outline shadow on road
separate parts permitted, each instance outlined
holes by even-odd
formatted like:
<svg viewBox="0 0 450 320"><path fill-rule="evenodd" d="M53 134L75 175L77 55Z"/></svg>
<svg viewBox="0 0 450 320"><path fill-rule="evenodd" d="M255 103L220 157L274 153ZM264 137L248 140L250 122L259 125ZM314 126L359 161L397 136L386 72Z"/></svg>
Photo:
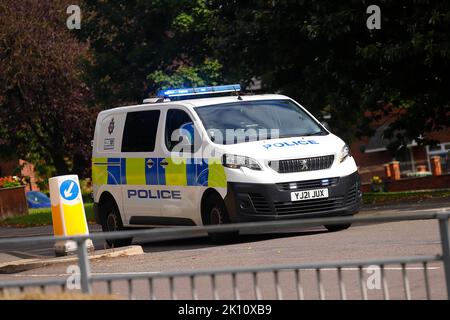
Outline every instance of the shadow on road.
<svg viewBox="0 0 450 320"><path fill-rule="evenodd" d="M280 238L284 238L304 236L315 235L329 232L328 231L321 229L314 230L283 232L277 232L254 234L241 234L237 240L226 244L213 244L208 237L204 236L186 239L176 240L170 240L150 242L144 238L136 239L134 243L142 246L144 252L159 252L177 250L189 250L214 247L257 242Z"/></svg>

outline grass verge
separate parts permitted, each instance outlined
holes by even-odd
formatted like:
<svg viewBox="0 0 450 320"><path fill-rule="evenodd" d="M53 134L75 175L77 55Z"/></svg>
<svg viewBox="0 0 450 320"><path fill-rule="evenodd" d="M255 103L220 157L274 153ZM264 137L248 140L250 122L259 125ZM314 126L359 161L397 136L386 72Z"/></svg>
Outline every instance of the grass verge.
<svg viewBox="0 0 450 320"><path fill-rule="evenodd" d="M19 227L29 227L38 226L51 225L52 221L51 208L43 208L41 209L29 209L29 214L25 216L21 216L11 217L4 219L0 220L0 226ZM88 222L95 222L94 214L93 209L93 203L85 203L84 206L86 215Z"/></svg>

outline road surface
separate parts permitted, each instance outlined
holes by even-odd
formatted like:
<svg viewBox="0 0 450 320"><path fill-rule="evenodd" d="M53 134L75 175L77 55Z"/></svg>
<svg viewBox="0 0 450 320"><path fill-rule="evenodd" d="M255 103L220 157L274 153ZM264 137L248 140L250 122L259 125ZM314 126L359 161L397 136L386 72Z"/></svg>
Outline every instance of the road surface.
<svg viewBox="0 0 450 320"><path fill-rule="evenodd" d="M437 220L417 221L356 225L347 230L336 232L326 232L324 228L319 228L253 235L243 235L237 243L219 246L211 244L206 237L202 237L193 239L150 243L144 239L138 239L134 242L143 246L145 255L96 260L91 262L93 274L135 274L151 272L183 271L235 267L251 267L275 264L295 264L395 257L439 254L441 249ZM67 265L58 265L28 271L11 275L0 275L0 280L43 279L66 276ZM450 210L450 204L442 202L420 205L415 205L379 208L373 207L363 213L376 215L395 212L399 214L409 213L414 211L431 212L438 210ZM425 293L424 272L422 265L408 265L406 270L412 299L422 299L426 297ZM429 284L432 298L437 299L445 298L445 284L442 263L434 262L428 266ZM390 298L405 299L404 284L400 266L393 265L386 268ZM358 270L350 268L343 271L347 299L360 299L362 295L358 280ZM319 297L316 275L313 269L301 272L304 297L308 299L315 299ZM326 269L321 273L326 298L339 298L339 291L336 270ZM286 299L295 299L297 293L293 271L280 272L280 285L282 297ZM259 274L261 298L275 298L274 278L272 274ZM238 285L241 298L254 299L255 295L251 275L238 276ZM217 285L221 298L233 298L230 275L217 277ZM199 298L211 299L213 295L209 278L198 278L197 282ZM178 298L190 298L191 291L188 279L176 279L175 286ZM134 285L134 298L149 298L148 282L136 281ZM156 298L170 298L167 280L155 281ZM127 297L127 286L124 282L115 284L112 291L119 296ZM368 291L368 297L375 299L382 298L382 290L376 288ZM94 287L98 292L105 291L107 286L98 284ZM28 251L42 253L45 248L32 248ZM363 277L366 279L371 275L364 269Z"/></svg>

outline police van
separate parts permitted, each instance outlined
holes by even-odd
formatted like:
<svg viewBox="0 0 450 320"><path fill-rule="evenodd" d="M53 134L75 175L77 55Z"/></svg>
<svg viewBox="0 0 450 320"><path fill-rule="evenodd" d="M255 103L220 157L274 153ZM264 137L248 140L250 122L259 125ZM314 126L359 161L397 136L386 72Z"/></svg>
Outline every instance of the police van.
<svg viewBox="0 0 450 320"><path fill-rule="evenodd" d="M347 145L325 127L297 102L287 96L275 94L253 95L241 95L239 85L161 90L156 98L144 100L144 104L115 108L100 112L97 119L93 143L92 173L95 217L105 231L116 231L134 227L183 226L222 224L235 222L258 221L352 215L358 212L361 198L360 181L355 162ZM221 241L225 238L234 237L236 233L210 234L213 240ZM129 245L131 239L109 241L111 246ZM326 228L333 231L348 228L350 225L327 225Z"/></svg>

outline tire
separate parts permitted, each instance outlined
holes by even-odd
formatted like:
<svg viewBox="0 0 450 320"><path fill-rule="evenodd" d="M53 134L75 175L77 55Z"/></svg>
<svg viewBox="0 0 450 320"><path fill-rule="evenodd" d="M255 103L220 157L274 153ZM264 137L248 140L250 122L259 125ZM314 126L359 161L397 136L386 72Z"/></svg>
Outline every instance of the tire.
<svg viewBox="0 0 450 320"><path fill-rule="evenodd" d="M350 224L339 224L337 225L325 225L325 228L330 232L334 232L343 230L347 229L352 225Z"/></svg>
<svg viewBox="0 0 450 320"><path fill-rule="evenodd" d="M121 219L120 213L115 203L111 201L106 201L104 205L100 208L99 208L102 215L102 231L105 232L121 231L124 230L123 223ZM110 248L128 246L132 243L133 238L124 238L122 239L107 239L106 242Z"/></svg>
<svg viewBox="0 0 450 320"><path fill-rule="evenodd" d="M202 214L205 225L215 225L226 224L231 222L229 218L225 204L222 198L217 194L212 194L206 199L203 212ZM209 238L212 243L219 244L224 244L233 242L238 241L239 231L233 231L229 232L220 232L208 233Z"/></svg>

